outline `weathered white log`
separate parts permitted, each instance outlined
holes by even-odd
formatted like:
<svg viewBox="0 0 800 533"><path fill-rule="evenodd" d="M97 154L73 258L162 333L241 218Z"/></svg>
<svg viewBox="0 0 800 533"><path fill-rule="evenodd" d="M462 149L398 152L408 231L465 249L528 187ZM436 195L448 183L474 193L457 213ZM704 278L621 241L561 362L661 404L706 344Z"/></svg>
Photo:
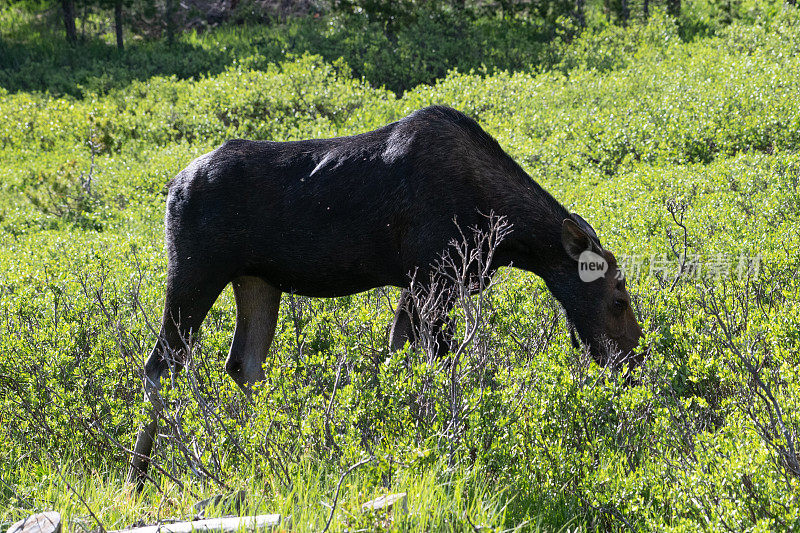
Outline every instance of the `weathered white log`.
<svg viewBox="0 0 800 533"><path fill-rule="evenodd" d="M407 493L399 493L395 494L391 494L374 499L362 505L362 510L365 511L374 510L372 511L385 510L388 512L395 511L401 511L404 513L408 513L407 502Z"/></svg>
<svg viewBox="0 0 800 533"><path fill-rule="evenodd" d="M291 528L291 521L290 517L283 520L280 514L269 514L265 515L238 517L214 518L184 522L180 522L113 531L108 533L190 533L194 532L223 533L235 533L242 530L251 531L260 531L275 528L282 525L285 530Z"/></svg>
<svg viewBox="0 0 800 533"><path fill-rule="evenodd" d="M60 533L61 529L61 514L55 511L49 511L30 516L11 525L6 533Z"/></svg>

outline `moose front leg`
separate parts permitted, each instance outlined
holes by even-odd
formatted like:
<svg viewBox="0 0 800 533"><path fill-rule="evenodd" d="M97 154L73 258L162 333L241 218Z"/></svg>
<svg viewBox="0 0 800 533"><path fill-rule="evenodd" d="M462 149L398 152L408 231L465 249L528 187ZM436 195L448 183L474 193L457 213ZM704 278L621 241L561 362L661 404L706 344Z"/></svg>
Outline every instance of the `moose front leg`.
<svg viewBox="0 0 800 533"><path fill-rule="evenodd" d="M414 345L416 338L411 306L411 293L405 288L402 292L395 309L395 313L390 335L390 349L393 351L400 351L407 343Z"/></svg>
<svg viewBox="0 0 800 533"><path fill-rule="evenodd" d="M451 305L446 305L444 309L436 309L436 316L427 320L423 320L414 302L413 296L409 289L404 289L401 294L396 307L394 319L390 335L390 350L397 351L402 350L407 342L413 347L419 348L422 340L422 328L429 328L430 337L433 341L432 351L435 358L444 358L452 348L453 338L453 325L448 315Z"/></svg>

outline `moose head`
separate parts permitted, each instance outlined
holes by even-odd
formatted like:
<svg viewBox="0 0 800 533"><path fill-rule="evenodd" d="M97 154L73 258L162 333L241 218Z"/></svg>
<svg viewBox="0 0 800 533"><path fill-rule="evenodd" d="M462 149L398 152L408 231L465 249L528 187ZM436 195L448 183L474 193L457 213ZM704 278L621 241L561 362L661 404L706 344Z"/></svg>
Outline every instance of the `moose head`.
<svg viewBox="0 0 800 533"><path fill-rule="evenodd" d="M560 296L570 322L573 344L578 345L574 333L579 337L597 363L618 368L625 362L639 363L641 357L635 350L642 335L642 331L634 315L624 273L620 268L613 253L603 248L593 228L577 214L572 214L562 222L561 241L568 258L566 269L561 271Z"/></svg>

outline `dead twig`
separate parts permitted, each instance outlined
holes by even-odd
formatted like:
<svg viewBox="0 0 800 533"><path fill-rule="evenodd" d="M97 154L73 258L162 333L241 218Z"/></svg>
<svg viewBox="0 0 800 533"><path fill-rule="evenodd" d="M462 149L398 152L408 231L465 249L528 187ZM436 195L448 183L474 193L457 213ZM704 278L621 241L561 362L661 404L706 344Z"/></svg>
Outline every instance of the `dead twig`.
<svg viewBox="0 0 800 533"><path fill-rule="evenodd" d="M356 469L374 460L374 456L362 460L354 464L345 471L341 476L337 484L334 497L333 503L325 526L321 533L326 533L329 528L333 518L338 501L341 486L346 476Z"/></svg>

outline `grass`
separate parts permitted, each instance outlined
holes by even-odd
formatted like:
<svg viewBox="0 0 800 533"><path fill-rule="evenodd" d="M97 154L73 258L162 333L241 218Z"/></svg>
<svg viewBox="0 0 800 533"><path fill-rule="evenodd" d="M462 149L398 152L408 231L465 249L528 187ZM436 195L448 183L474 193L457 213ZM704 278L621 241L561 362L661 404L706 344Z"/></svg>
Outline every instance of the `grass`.
<svg viewBox="0 0 800 533"><path fill-rule="evenodd" d="M493 490L481 472L466 468L449 468L441 463L421 472L395 465L391 471L392 491L375 485L374 476L356 469L342 480L329 531L348 531L354 529L420 531L442 530L471 531L470 522L481 529L503 530L506 502L502 494ZM16 480L21 484L38 488L34 496L20 495L20 500L11 500L6 516L15 516L15 509L25 509L26 514L37 510L60 509L67 532L98 528L98 522L107 530L120 529L139 523L158 523L163 521L196 519L195 503L221 493L218 487L194 483L181 485L164 478L157 486L149 485L140 495L116 472L95 472L89 476L66 457L58 466L32 463L21 465ZM246 496L240 507L235 508L240 515L279 514L290 519L293 531L321 531L327 523L341 478L322 471L315 464L303 463L298 468L290 486L265 485L262 477L255 472L237 472L229 494L245 490ZM363 511L362 504L390 492L408 494L407 512L397 508L386 511ZM224 499L205 508L204 517L226 516L233 511L229 499ZM538 526L530 521L519 525L520 530L536 530Z"/></svg>

